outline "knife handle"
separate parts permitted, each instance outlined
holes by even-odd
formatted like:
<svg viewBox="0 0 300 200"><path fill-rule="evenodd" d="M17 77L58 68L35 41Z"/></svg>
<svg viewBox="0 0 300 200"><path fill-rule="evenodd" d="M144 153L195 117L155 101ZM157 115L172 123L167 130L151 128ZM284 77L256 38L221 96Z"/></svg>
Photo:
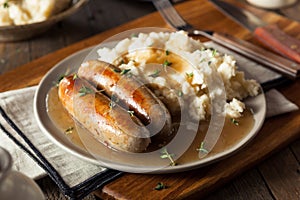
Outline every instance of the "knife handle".
<svg viewBox="0 0 300 200"><path fill-rule="evenodd" d="M211 38L214 41L219 44L237 52L238 53L250 58L251 59L272 69L292 79L294 79L298 77L300 73L300 64L275 54L260 47L248 42L235 37L228 34L220 33L215 32Z"/></svg>
<svg viewBox="0 0 300 200"><path fill-rule="evenodd" d="M265 26L256 28L254 32L254 37L258 40L263 44L276 52L293 60L299 63L300 63L300 40L296 39L297 38L292 37L281 30L279 29L277 25L267 25Z"/></svg>

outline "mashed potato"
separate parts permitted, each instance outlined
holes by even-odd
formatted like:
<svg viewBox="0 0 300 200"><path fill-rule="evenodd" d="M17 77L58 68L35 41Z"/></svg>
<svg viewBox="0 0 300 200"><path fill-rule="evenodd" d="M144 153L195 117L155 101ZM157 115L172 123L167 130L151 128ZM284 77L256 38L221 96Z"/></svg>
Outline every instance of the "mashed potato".
<svg viewBox="0 0 300 200"><path fill-rule="evenodd" d="M15 25L21 25L33 23L43 21L47 19L51 16L60 12L66 8L70 5L71 0L0 0L0 26Z"/></svg>
<svg viewBox="0 0 300 200"><path fill-rule="evenodd" d="M130 69L131 73L146 83L154 83L158 85L154 92L164 102L175 102L174 99L181 98L184 106L188 111L190 116L195 120L203 120L207 119L210 113L211 105L211 98L216 94L224 93L227 101L225 108L226 113L229 117L238 118L242 116L245 106L242 100L249 96L256 96L259 92L259 84L254 80L246 80L242 71L238 71L236 64L236 60L230 55L224 55L214 49L206 48L204 44L187 36L185 32L180 31L173 33L160 33L140 34L136 37L128 38L121 41L112 49L106 48L102 48L98 50L99 59L117 65L122 69ZM220 76L223 81L225 90L219 88L215 88L213 92L208 90L208 77ZM159 65L151 65L151 63L159 63Z"/></svg>

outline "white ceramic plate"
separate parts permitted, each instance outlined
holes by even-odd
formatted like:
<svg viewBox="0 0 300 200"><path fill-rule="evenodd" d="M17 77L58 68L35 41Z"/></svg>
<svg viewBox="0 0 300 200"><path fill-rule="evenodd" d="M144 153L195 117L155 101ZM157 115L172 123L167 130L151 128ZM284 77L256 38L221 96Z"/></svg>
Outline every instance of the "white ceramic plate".
<svg viewBox="0 0 300 200"><path fill-rule="evenodd" d="M94 153L97 159L84 149L81 147L75 144L66 136L64 132L59 129L51 120L47 112L47 105L46 100L49 90L53 87L53 83L57 80L60 75L68 73L76 72L80 64L90 52L93 48L89 48L78 52L66 58L56 65L48 72L40 83L37 90L34 101L34 112L39 126L43 132L45 134L56 144L68 152L86 160L88 162L123 171L137 173L171 173L189 170L201 167L224 158L236 152L246 145L254 137L261 127L265 119L266 107L265 97L263 93L253 98L247 98L246 103L247 107L252 109L254 114L254 123L252 129L245 135L237 141L233 141L233 145L227 148L222 151L212 155L208 155L201 159L175 166L158 167L151 164L164 160L157 156L157 159L152 157L148 157L143 154L139 156L134 155L135 159L131 159L132 154L124 154L113 151L96 142L91 142L91 148L90 152ZM89 57L97 58L97 55L89 55ZM150 163L149 160L153 160ZM168 162L166 159L164 162Z"/></svg>

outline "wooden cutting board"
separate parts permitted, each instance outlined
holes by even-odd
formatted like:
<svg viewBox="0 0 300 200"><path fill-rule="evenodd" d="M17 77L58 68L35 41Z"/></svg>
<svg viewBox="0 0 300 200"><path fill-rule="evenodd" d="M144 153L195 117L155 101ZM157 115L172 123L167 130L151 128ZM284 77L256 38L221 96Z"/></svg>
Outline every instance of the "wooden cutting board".
<svg viewBox="0 0 300 200"><path fill-rule="evenodd" d="M105 186L102 190L97 191L98 195L104 198L129 199L176 199L193 198L198 199L250 168L298 138L300 135L300 111L297 111L268 119L255 139L239 152L228 158L212 165L196 170L174 174L158 175L126 174ZM157 12L147 16L99 34L47 55L15 69L0 76L0 92L26 87L38 84L46 72L58 62L67 56L77 51L90 46L95 45L113 35L126 30L141 27L168 27ZM216 9L207 0L194 0L181 3L176 7L186 20L196 27L202 29L224 32L228 33L240 38L254 42L249 32L226 17ZM286 32L295 37L300 38L300 27L299 23L289 20L273 13L253 9L251 10L257 14L266 21L271 23L275 23ZM279 90L289 99L300 106L300 97L299 93L294 91L300 91L300 81L298 80L291 84L280 87ZM157 191L152 189L161 181L169 187L166 190Z"/></svg>

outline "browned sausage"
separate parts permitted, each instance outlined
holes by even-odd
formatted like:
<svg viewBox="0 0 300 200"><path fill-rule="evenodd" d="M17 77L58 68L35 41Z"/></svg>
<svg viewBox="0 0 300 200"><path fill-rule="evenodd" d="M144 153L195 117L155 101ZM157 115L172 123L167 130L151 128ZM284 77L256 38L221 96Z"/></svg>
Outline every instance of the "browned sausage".
<svg viewBox="0 0 300 200"><path fill-rule="evenodd" d="M78 71L78 76L89 81L99 89L103 90L110 96L115 95L122 102L131 110L133 110L135 115L146 125L151 135L155 135L155 140L157 137L161 141L168 139L171 134L171 118L170 114L168 110L165 106L146 86L135 78L127 74L122 74L122 71L118 68L108 63L101 61L95 60L91 60L86 62L81 65Z"/></svg>
<svg viewBox="0 0 300 200"><path fill-rule="evenodd" d="M79 78L73 79L73 76L63 78L60 82L58 92L59 98L65 108L80 124L91 132L96 139L106 145L108 145L115 149L130 152L140 152L145 151L150 142L150 133L140 121L137 117L131 115L123 108L116 104L113 104L108 97L101 93L95 92L97 90L85 81Z"/></svg>

